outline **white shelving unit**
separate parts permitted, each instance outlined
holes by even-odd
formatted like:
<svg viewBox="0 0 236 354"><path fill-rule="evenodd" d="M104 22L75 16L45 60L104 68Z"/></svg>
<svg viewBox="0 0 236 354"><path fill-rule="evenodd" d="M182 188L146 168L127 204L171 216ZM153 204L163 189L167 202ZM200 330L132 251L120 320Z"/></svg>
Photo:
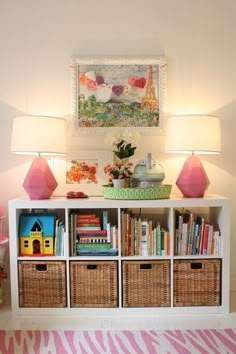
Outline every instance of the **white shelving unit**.
<svg viewBox="0 0 236 354"><path fill-rule="evenodd" d="M208 195L203 198L189 198L173 197L169 199L155 200L109 200L102 197L91 197L87 199L77 199L55 198L48 200L39 200L17 199L9 201L9 231L11 275L11 299L13 312L19 314L66 314L74 314L83 316L87 314L124 316L129 315L158 315L192 313L220 314L229 312L229 283L230 263L229 259L230 251L230 229L229 202L227 198L216 195ZM122 261L143 261L167 261L170 266L170 306L160 307L123 307L122 270ZM117 256L74 256L70 255L69 215L74 209L83 211L102 210L110 210L114 218L114 214L118 228L119 244L119 252ZM66 295L66 303L65 307L52 308L20 307L19 302L19 265L21 261L40 262L61 261L65 263ZM102 307L71 307L71 282L70 265L72 261L92 261L97 262L116 261L118 278L117 291L117 307L110 308ZM179 260L197 261L219 259L221 264L220 303L216 306L174 306L174 261ZM131 209L141 209L143 215L150 210L163 218L170 235L170 254L166 256L133 256L123 257L121 253L121 211L126 208ZM31 209L46 209L56 211L65 222L65 246L64 255L59 257L19 257L19 240L18 231L20 214L30 212ZM222 253L218 255L190 255L178 256L174 255L175 213L176 209L180 210L188 209L196 213L202 214L214 225L220 229L222 240Z"/></svg>

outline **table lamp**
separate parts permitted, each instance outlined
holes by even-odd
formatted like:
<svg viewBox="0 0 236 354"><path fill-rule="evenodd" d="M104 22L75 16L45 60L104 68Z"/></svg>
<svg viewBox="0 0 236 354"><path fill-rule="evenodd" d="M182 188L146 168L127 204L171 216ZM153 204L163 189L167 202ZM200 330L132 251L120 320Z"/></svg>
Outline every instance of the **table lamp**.
<svg viewBox="0 0 236 354"><path fill-rule="evenodd" d="M207 115L181 115L168 118L166 133L166 150L171 153L185 153L190 155L186 160L178 178L176 184L182 193L184 197L196 198L203 197L206 190L209 186L210 182L199 157L195 154L219 154L221 150L220 121L218 117Z"/></svg>
<svg viewBox="0 0 236 354"><path fill-rule="evenodd" d="M21 116L15 118L13 122L11 145L11 152L19 154L25 154L38 155L34 159L24 181L23 186L31 199L49 199L57 186L57 182L46 160L41 155L65 155L66 149L65 126L66 128L65 120L61 118L45 116Z"/></svg>

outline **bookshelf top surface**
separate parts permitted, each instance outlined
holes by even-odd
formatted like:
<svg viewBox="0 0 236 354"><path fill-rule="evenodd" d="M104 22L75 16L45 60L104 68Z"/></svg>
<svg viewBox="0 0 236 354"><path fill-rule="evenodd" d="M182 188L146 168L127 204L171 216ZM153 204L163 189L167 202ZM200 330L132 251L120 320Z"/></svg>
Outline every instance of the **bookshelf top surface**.
<svg viewBox="0 0 236 354"><path fill-rule="evenodd" d="M228 198L222 196L216 195L207 195L202 198L184 198L178 195L171 195L171 197L167 199L138 200L128 200L106 199L102 196L90 196L85 199L69 199L65 197L52 197L51 199L35 200L30 200L28 197L13 199L9 201L9 206L15 208L63 208L104 208L115 208L138 207L167 207L165 208L174 207L186 207L190 206L194 207L223 206L228 202Z"/></svg>

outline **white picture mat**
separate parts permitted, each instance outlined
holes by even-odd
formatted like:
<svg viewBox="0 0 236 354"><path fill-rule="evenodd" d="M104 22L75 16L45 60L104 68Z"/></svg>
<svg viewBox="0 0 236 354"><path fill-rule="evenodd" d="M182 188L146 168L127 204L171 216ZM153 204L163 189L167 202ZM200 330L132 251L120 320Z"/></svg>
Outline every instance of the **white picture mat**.
<svg viewBox="0 0 236 354"><path fill-rule="evenodd" d="M113 162L113 154L111 150L107 150L73 150L64 158L58 159L54 159L53 164L53 172L58 184L58 186L54 192L54 196L65 196L67 192L72 191L81 191L90 196L94 195L97 196L102 195L102 185L107 184L108 179L103 170L105 165ZM66 184L66 174L67 162L72 160L97 160L98 164L97 176L98 178L98 183L84 183Z"/></svg>

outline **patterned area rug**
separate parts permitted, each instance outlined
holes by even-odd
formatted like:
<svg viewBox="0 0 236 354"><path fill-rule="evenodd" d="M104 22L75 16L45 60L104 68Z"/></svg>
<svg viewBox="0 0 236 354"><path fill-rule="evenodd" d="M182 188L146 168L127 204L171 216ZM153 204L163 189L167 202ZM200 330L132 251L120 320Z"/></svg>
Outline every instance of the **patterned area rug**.
<svg viewBox="0 0 236 354"><path fill-rule="evenodd" d="M118 354L122 353L127 354L153 354L157 353L164 354L199 354L236 354L236 329L210 330L166 330L160 331L150 330L132 331L128 330L116 331L104 331L100 330L88 331L74 331L68 330L62 331L50 330L40 331L0 330L0 354L7 354L86 354Z"/></svg>

